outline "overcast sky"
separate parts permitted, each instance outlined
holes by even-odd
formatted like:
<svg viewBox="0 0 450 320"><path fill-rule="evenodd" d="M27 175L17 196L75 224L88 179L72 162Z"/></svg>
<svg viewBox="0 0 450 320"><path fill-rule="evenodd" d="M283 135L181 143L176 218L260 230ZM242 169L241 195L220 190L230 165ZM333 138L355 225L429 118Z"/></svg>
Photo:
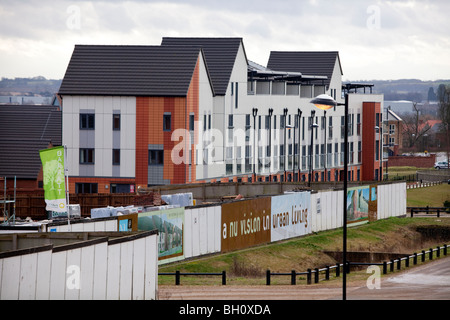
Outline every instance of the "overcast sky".
<svg viewBox="0 0 450 320"><path fill-rule="evenodd" d="M450 0L421 1L399 0L386 1L368 0L248 0L177 0L167 1L113 0L109 1L47 0L0 0L0 76L9 78L43 76L50 79L62 79L75 44L130 44L159 45L164 36L213 37L242 37L248 59L266 66L270 51L339 51L344 74L343 80L366 80L412 78L424 80L450 79Z"/></svg>

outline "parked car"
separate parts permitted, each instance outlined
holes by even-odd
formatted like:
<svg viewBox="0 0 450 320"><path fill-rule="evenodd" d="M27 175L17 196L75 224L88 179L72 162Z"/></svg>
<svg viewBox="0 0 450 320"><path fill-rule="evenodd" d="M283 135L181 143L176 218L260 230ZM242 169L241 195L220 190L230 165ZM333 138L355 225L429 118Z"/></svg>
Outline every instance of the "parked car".
<svg viewBox="0 0 450 320"><path fill-rule="evenodd" d="M436 162L434 166L437 169L448 169L448 162L446 161L438 161L440 162Z"/></svg>

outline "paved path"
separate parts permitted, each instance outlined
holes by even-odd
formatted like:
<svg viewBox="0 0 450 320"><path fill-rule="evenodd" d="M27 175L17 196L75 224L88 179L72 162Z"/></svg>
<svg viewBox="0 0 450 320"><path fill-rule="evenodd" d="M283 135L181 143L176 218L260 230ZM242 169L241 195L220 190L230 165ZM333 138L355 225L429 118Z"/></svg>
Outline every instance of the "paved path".
<svg viewBox="0 0 450 320"><path fill-rule="evenodd" d="M382 278L379 289L368 289L367 286L353 290L348 296L349 299L378 300L393 300L397 299L406 300L450 300L450 257L446 258L440 259L428 263L422 266L411 268L410 271L404 272L398 275L389 276Z"/></svg>
<svg viewBox="0 0 450 320"><path fill-rule="evenodd" d="M366 285L358 286L347 286L347 300L450 300L450 257L439 259L421 266L415 267L392 276L386 275L381 278L379 289L368 289ZM165 300L337 300L342 299L342 293L341 282L336 282L336 287L298 285L246 286L163 286L159 286L159 300Z"/></svg>

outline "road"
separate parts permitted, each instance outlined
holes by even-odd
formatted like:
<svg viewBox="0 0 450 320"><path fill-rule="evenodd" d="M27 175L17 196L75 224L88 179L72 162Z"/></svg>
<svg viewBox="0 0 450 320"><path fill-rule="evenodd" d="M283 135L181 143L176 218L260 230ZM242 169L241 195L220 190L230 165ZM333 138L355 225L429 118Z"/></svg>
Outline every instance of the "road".
<svg viewBox="0 0 450 320"><path fill-rule="evenodd" d="M410 268L401 273L397 273L391 276L386 275L381 278L379 282L369 281L375 288L369 289L365 283L353 284L347 284L347 300L450 300L450 257L445 257L428 263L424 265ZM293 285L249 286L168 286L159 286L159 300L338 300L342 299L342 293L341 282L336 282L335 286L313 285ZM367 274L369 278L373 274Z"/></svg>

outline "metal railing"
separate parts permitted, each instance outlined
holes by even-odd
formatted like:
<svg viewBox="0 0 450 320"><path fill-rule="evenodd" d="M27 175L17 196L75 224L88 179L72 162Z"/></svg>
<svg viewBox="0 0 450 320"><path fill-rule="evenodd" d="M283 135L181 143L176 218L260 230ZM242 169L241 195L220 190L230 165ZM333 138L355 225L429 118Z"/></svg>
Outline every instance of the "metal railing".
<svg viewBox="0 0 450 320"><path fill-rule="evenodd" d="M222 271L221 273L190 273L184 272L177 271L173 272L162 272L157 274L160 275L166 275L175 276L175 285L180 285L181 276L221 276L222 278L222 285L226 285L226 271Z"/></svg>
<svg viewBox="0 0 450 320"><path fill-rule="evenodd" d="M407 210L410 210L410 216L413 217L415 213L416 214L421 212L426 214L435 213L437 214L437 217L440 217L440 214L443 213L450 213L450 208L448 207L431 207L427 206L425 207L407 207Z"/></svg>
<svg viewBox="0 0 450 320"><path fill-rule="evenodd" d="M420 253L416 253L388 261L375 263L371 262L370 263L358 262L347 262L346 271L349 275L351 266L368 266L373 265L382 266L383 274L387 274L389 266L390 272L394 272L394 269L401 270L402 262L405 268L410 266L411 258L414 266L418 263L419 257L423 263L428 255L428 260L433 260L434 255L439 258L442 250L444 255L447 255L449 245L444 245L441 247L431 248L428 250L424 250ZM327 266L323 268L308 269L306 272L297 272L293 270L289 273L276 273L269 270L266 271L266 285L270 285L272 276L291 276L291 285L296 285L297 276L302 275L306 275L306 284L318 283L324 280L329 280L332 272L334 270L336 278L340 276L341 271L344 271L342 267L344 265L339 263L333 266ZM322 274L322 280L320 277Z"/></svg>

